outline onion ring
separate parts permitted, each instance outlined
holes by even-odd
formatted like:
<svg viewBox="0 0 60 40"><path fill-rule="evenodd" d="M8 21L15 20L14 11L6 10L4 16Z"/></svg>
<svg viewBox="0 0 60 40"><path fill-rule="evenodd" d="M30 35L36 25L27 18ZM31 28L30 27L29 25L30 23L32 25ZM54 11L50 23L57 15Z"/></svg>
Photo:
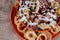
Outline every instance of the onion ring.
<svg viewBox="0 0 60 40"><path fill-rule="evenodd" d="M51 29L51 32L55 34L59 32L58 27L55 27Z"/></svg>
<svg viewBox="0 0 60 40"><path fill-rule="evenodd" d="M28 31L34 31L32 29L27 27L28 28L24 28L23 33L24 34Z"/></svg>
<svg viewBox="0 0 60 40"><path fill-rule="evenodd" d="M52 40L52 37L50 33L46 31L42 31L42 33L41 31L37 38L37 40L42 40L44 39L40 38L44 36L45 39L44 40Z"/></svg>
<svg viewBox="0 0 60 40"><path fill-rule="evenodd" d="M19 32L23 32L23 31L26 26L25 24L21 22L18 26L17 24L17 29Z"/></svg>
<svg viewBox="0 0 60 40"><path fill-rule="evenodd" d="M20 23L18 19L20 17L15 16L14 21L16 25L19 25Z"/></svg>
<svg viewBox="0 0 60 40"><path fill-rule="evenodd" d="M28 31L24 34L24 38L25 37L29 40L35 40L37 37L36 33L33 31Z"/></svg>

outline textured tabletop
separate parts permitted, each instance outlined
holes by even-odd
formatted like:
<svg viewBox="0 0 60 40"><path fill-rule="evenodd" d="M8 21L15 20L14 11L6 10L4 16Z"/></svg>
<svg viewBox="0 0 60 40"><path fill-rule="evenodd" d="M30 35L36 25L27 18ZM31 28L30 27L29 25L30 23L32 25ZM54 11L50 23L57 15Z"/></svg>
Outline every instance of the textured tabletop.
<svg viewBox="0 0 60 40"><path fill-rule="evenodd" d="M16 0L0 0L0 40L22 40L14 31L10 22L10 13L13 5ZM60 39L59 35L55 40L60 40Z"/></svg>

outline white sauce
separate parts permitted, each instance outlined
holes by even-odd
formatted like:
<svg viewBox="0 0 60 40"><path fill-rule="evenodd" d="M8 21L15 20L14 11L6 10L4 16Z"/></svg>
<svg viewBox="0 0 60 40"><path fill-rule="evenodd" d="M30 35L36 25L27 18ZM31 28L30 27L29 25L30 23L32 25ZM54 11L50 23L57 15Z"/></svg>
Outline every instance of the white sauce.
<svg viewBox="0 0 60 40"><path fill-rule="evenodd" d="M32 24L31 20L28 24L28 25L35 26L39 23L37 23L33 22Z"/></svg>
<svg viewBox="0 0 60 40"><path fill-rule="evenodd" d="M27 22L27 18L23 15L23 17L18 21L22 21Z"/></svg>
<svg viewBox="0 0 60 40"><path fill-rule="evenodd" d="M48 0L49 2L53 2L55 0Z"/></svg>
<svg viewBox="0 0 60 40"><path fill-rule="evenodd" d="M51 9L51 12L54 12L54 9Z"/></svg>
<svg viewBox="0 0 60 40"><path fill-rule="evenodd" d="M56 14L52 14L53 11L54 13L54 9L51 9L51 12L47 12L47 14L45 13L43 13L47 15L45 16L41 15L37 15L38 17L38 19L35 19L35 22L31 22L31 20L29 23L25 15L23 14L27 14L23 11L26 10L28 10L29 7L27 5L30 4L31 4L32 8L33 7L35 6L35 2L27 1L25 1L25 3L26 5L21 5L22 1L21 1L20 5L21 7L19 9L19 13L21 17L22 18L18 21L23 21L28 23L28 25L35 26L39 24L37 23L41 20L48 21L50 21L50 24L49 25L47 24L44 23L44 25L48 28L49 26L50 25L54 26L56 23L57 22L53 20L53 18L56 19L57 17L57 15ZM37 14L40 6L41 8L39 1L39 0L36 1L37 5L36 8L37 8L36 10ZM35 16L36 15L33 15L29 16L33 19ZM49 0L49 2L53 2L55 0ZM46 7L42 5L44 9ZM23 12L24 13L21 13L21 9ZM35 14L35 12L31 12L34 14ZM45 10L41 11L44 12L45 12ZM54 8L57 9L57 7ZM51 18L48 17L51 16ZM49 11L48 9L47 11ZM24 7L23 8L23 6L24 6ZM43 17L43 18L42 19L42 17ZM46 25L47 25L48 26L46 26Z"/></svg>

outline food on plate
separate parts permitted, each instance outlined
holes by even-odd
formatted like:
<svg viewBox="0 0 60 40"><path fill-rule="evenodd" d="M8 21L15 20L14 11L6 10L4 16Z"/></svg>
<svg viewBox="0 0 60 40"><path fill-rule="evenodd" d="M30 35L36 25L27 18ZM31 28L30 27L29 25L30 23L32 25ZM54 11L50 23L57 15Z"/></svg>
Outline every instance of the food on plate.
<svg viewBox="0 0 60 40"><path fill-rule="evenodd" d="M58 2L54 0L50 1L52 0L49 0L49 3L47 0L41 1L43 0L26 0L24 1L20 0L20 2L17 1L14 6L16 7L14 8L18 8L18 11L14 18L14 22L16 25L17 30L23 34L24 34L24 37L29 40L52 40L52 36L53 38L52 33L55 34L59 32L60 30L60 22L59 24L60 18L59 20L60 16L60 7L58 6L60 6L59 2ZM44 3L43 4L43 2L44 2ZM46 2L47 2L47 3L46 4ZM49 31L46 31L47 30Z"/></svg>

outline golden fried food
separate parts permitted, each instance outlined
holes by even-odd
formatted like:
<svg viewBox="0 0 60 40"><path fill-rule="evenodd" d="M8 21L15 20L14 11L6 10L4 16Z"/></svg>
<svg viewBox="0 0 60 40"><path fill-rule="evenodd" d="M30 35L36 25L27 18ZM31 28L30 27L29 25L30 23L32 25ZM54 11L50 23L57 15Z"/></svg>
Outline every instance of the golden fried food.
<svg viewBox="0 0 60 40"><path fill-rule="evenodd" d="M23 33L24 34L28 31L34 31L30 28L24 28Z"/></svg>
<svg viewBox="0 0 60 40"><path fill-rule="evenodd" d="M18 8L19 6L19 1L16 1L14 5L15 8Z"/></svg>
<svg viewBox="0 0 60 40"><path fill-rule="evenodd" d="M60 15L60 9L59 7L56 11L56 13Z"/></svg>
<svg viewBox="0 0 60 40"><path fill-rule="evenodd" d="M59 8L59 2L53 1L52 3L51 1L51 5L54 9L55 7Z"/></svg>
<svg viewBox="0 0 60 40"><path fill-rule="evenodd" d="M17 26L18 25L21 23L19 21L20 17L18 11L17 14L14 18L14 22Z"/></svg>
<svg viewBox="0 0 60 40"><path fill-rule="evenodd" d="M50 1L52 2L44 4L43 2L46 2L44 1L49 2L45 0L46 1L38 0L27 0L23 1L21 0L19 1L21 2L17 1L14 6L16 8L20 8L16 11L18 11L16 16L14 17L14 21L17 27L16 27L18 31L22 33L25 39L26 38L28 40L52 40L53 36L54 35L60 31L60 27L58 21L59 21L58 18L59 20L58 16L60 15L60 11L59 4L60 6L59 2L58 2L54 0L51 1L51 0ZM50 5L50 3L51 3L51 4ZM58 26L57 27L57 25L58 25ZM52 36L52 34L53 34L53 35Z"/></svg>
<svg viewBox="0 0 60 40"><path fill-rule="evenodd" d="M52 36L49 32L45 31L41 31L43 32L40 32L39 36L38 34L37 40L52 40Z"/></svg>
<svg viewBox="0 0 60 40"><path fill-rule="evenodd" d="M23 31L21 26L17 26L17 30L20 32L24 32Z"/></svg>
<svg viewBox="0 0 60 40"><path fill-rule="evenodd" d="M55 27L51 29L51 31L54 35L55 34L59 32L58 27Z"/></svg>
<svg viewBox="0 0 60 40"><path fill-rule="evenodd" d="M24 9L24 13L26 16L26 18L29 18L29 14L31 10L30 9L26 9L25 11Z"/></svg>
<svg viewBox="0 0 60 40"><path fill-rule="evenodd" d="M24 34L25 35L23 36L29 40L35 40L37 37L36 33L33 31L28 31Z"/></svg>
<svg viewBox="0 0 60 40"><path fill-rule="evenodd" d="M21 24L18 22L20 21L16 19L19 17L15 16L14 21L16 25L17 25Z"/></svg>
<svg viewBox="0 0 60 40"><path fill-rule="evenodd" d="M38 25L38 29L39 28L43 30L47 29L48 27L49 26L44 23L40 23L42 24Z"/></svg>
<svg viewBox="0 0 60 40"><path fill-rule="evenodd" d="M17 29L19 32L23 32L23 31L26 26L22 21L18 26L17 24Z"/></svg>
<svg viewBox="0 0 60 40"><path fill-rule="evenodd" d="M58 30L60 31L60 26L58 26Z"/></svg>

